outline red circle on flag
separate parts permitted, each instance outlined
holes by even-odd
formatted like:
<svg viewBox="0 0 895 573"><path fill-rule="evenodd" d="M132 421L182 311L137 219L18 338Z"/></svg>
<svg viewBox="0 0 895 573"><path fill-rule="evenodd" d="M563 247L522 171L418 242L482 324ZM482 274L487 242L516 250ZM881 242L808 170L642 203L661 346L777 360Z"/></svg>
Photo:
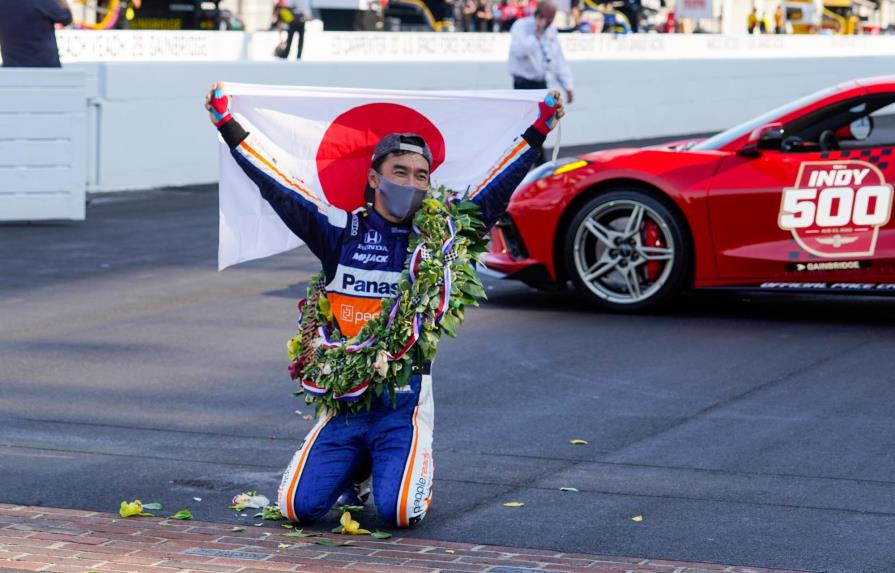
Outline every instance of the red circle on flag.
<svg viewBox="0 0 895 573"><path fill-rule="evenodd" d="M339 115L325 132L318 149L316 158L317 170L320 184L328 202L337 207L350 211L364 204L364 192L374 147L383 136L393 133L414 133L421 136L430 148L433 157L432 172L444 161L445 151L444 138L436 126L422 114L406 106L388 103L373 103L355 107Z"/></svg>

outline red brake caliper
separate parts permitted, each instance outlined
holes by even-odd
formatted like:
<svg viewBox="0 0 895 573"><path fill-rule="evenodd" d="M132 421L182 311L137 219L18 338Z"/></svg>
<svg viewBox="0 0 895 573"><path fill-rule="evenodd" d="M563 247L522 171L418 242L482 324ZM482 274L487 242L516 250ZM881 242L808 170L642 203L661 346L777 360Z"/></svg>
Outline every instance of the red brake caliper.
<svg viewBox="0 0 895 573"><path fill-rule="evenodd" d="M642 241L644 246L651 247L664 247L664 245L658 225L650 219L646 219L644 226L643 236ZM662 269L660 261L650 261L645 264L646 272L646 278L650 281L655 281L660 275Z"/></svg>

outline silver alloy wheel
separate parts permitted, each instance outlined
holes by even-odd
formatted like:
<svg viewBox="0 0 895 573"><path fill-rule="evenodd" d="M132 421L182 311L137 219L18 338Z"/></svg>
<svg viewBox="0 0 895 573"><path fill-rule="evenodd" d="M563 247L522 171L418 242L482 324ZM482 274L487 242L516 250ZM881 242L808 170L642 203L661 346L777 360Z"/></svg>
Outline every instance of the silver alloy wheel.
<svg viewBox="0 0 895 573"><path fill-rule="evenodd" d="M658 292L667 281L674 265L675 244L668 223L652 208L635 200L624 199L612 201L599 205L590 212L576 231L574 239L574 261L577 272L583 283L598 297L609 302L619 304L634 304L648 299ZM655 223L659 231L662 247L644 245L642 233L646 219ZM651 281L647 279L645 262L658 261L663 265L658 277Z"/></svg>

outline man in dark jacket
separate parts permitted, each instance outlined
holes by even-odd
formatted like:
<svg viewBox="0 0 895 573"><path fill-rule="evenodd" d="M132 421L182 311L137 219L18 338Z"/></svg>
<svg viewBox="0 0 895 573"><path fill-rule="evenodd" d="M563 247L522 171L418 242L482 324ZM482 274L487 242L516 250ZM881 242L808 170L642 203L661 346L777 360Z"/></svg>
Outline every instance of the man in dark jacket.
<svg viewBox="0 0 895 573"><path fill-rule="evenodd" d="M274 15L273 28L279 30L285 28L287 31L287 38L281 51L278 47L277 53L278 57L285 59L289 56L294 36L298 33L297 59L301 59L304 43L306 11L302 9L296 1L292 0L277 0L274 9Z"/></svg>
<svg viewBox="0 0 895 573"><path fill-rule="evenodd" d="M72 21L72 15L66 0L0 0L0 51L3 67L61 67L55 33L55 24L69 25Z"/></svg>

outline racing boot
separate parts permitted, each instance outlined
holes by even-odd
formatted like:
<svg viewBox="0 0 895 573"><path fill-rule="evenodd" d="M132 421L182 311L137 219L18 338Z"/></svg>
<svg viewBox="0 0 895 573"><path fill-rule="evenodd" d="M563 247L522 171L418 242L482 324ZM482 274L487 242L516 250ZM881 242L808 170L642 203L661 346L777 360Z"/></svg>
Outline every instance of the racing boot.
<svg viewBox="0 0 895 573"><path fill-rule="evenodd" d="M352 506L357 507L363 507L370 494L369 481L361 483L356 483L349 486L340 496L335 503L336 507Z"/></svg>
<svg viewBox="0 0 895 573"><path fill-rule="evenodd" d="M340 508L347 506L360 507L364 505L370 494L370 486L372 470L370 458L364 458L353 471L352 482L339 497L336 502L335 507Z"/></svg>

